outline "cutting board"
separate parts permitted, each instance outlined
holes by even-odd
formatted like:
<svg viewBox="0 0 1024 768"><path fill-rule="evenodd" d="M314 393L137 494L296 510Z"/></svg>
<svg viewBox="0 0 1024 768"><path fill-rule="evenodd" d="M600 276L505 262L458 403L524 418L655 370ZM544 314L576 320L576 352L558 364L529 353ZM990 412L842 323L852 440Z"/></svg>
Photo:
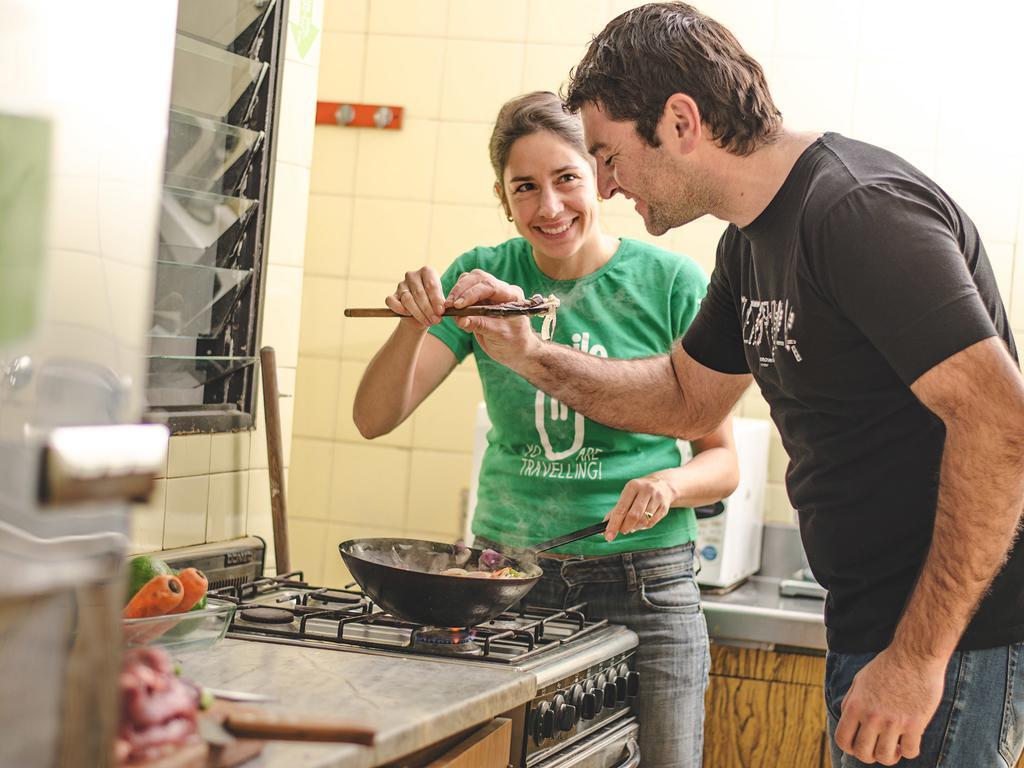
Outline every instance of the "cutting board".
<svg viewBox="0 0 1024 768"><path fill-rule="evenodd" d="M131 763L123 768L235 768L259 754L266 743L262 740L238 738L231 743L223 746L201 742L187 745L173 753L157 759L139 763ZM209 709L200 712L200 718L211 718L221 723L231 714L240 714L258 710L244 705L216 699Z"/></svg>

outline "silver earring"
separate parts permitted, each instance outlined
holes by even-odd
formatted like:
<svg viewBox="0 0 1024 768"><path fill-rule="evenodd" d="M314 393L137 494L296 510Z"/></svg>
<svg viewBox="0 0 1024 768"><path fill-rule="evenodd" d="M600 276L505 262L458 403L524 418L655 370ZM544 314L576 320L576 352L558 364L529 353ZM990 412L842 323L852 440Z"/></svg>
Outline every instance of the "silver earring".
<svg viewBox="0 0 1024 768"><path fill-rule="evenodd" d="M508 222L513 222L514 220L512 216L508 215L506 215L506 218Z"/></svg>

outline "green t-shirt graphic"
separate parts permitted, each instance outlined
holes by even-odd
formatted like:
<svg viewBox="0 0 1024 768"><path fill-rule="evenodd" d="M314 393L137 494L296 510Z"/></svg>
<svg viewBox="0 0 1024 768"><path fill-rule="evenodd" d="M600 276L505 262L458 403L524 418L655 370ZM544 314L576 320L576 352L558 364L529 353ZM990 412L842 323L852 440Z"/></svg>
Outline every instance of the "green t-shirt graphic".
<svg viewBox="0 0 1024 768"><path fill-rule="evenodd" d="M681 464L680 449L673 438L625 432L593 422L540 391L512 371L489 358L472 335L459 329L450 317L429 331L446 344L460 360L474 353L492 426L480 474L472 532L509 546L525 547L599 521L612 509L628 480ZM706 290L707 278L693 260L639 241L623 239L611 259L600 269L577 280L553 280L539 271L527 240L518 237L495 247L479 247L459 257L441 277L446 294L461 274L479 268L523 289L526 294L554 294L561 300L553 340L595 356L633 358L664 354L681 337L693 319ZM654 528L619 537L609 544L600 535L559 548L557 552L594 556L679 545L696 538L696 521L692 509L675 509ZM539 332L542 318L531 319Z"/></svg>

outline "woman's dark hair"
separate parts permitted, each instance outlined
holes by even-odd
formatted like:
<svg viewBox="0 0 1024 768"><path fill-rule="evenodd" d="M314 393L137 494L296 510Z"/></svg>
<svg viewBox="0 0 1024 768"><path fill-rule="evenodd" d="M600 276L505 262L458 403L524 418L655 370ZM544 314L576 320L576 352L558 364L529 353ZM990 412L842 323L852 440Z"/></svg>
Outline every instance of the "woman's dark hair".
<svg viewBox="0 0 1024 768"><path fill-rule="evenodd" d="M550 132L570 145L585 159L589 159L584 140L582 124L578 115L567 112L558 96L549 91L536 91L515 98L505 103L499 112L489 143L490 159L498 185L503 189L503 175L512 146L519 138L542 131Z"/></svg>
<svg viewBox="0 0 1024 768"><path fill-rule="evenodd" d="M752 153L759 145L773 141L781 126L781 113L773 103L762 68L742 47L727 28L688 5L680 2L649 3L619 15L592 41L585 56L573 72L565 100L567 109L576 112L587 103L598 104L613 120L634 120L639 136L652 147L660 145L655 129L663 114L666 101L673 93L684 93L693 98L714 140L729 152L742 156Z"/></svg>

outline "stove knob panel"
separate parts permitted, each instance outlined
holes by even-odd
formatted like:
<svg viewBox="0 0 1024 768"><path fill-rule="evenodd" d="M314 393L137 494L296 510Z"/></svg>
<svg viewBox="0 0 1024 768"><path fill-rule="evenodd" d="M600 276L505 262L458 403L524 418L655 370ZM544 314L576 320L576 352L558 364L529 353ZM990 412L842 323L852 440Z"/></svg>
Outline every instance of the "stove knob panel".
<svg viewBox="0 0 1024 768"><path fill-rule="evenodd" d="M578 719L577 709L574 705L565 704L557 714L556 726L562 731L571 731L574 727Z"/></svg>
<svg viewBox="0 0 1024 768"><path fill-rule="evenodd" d="M544 740L544 723L545 717L550 710L550 706L548 702L541 702L534 711L532 723L532 733L535 744L540 747Z"/></svg>
<svg viewBox="0 0 1024 768"><path fill-rule="evenodd" d="M555 733L555 709L549 706L545 710L542 716L542 733L545 738L551 738Z"/></svg>
<svg viewBox="0 0 1024 768"><path fill-rule="evenodd" d="M590 689L590 693L594 696L595 704L595 715L600 713L604 707L604 676L600 675L592 682L592 686Z"/></svg>
<svg viewBox="0 0 1024 768"><path fill-rule="evenodd" d="M625 677L629 674L631 670L626 662L621 662L618 666L616 671L619 676Z"/></svg>
<svg viewBox="0 0 1024 768"><path fill-rule="evenodd" d="M616 700L619 703L625 702L627 698L628 688L627 677L620 674L615 677Z"/></svg>

